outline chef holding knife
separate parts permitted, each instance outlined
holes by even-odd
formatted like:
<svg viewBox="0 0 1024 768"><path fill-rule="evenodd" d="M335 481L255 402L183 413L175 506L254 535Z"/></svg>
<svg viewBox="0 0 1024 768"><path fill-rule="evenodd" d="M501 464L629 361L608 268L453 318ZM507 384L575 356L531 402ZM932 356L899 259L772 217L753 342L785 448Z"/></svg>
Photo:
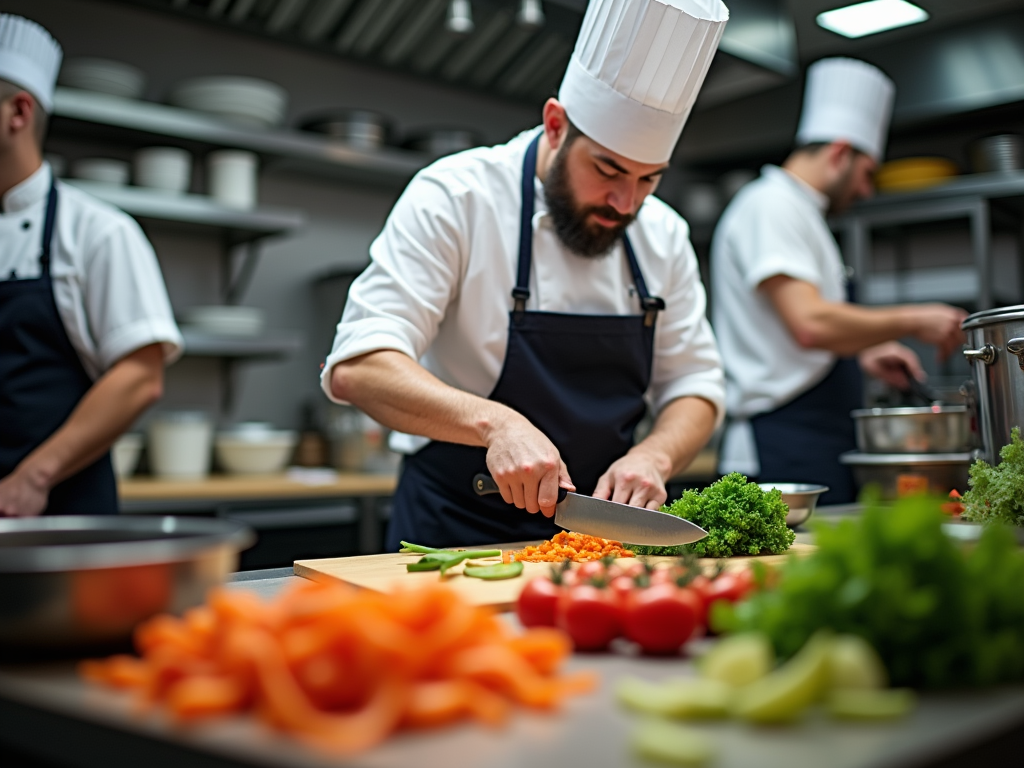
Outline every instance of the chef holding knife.
<svg viewBox="0 0 1024 768"><path fill-rule="evenodd" d="M161 394L164 362L180 353L181 343L154 252L136 223L126 215L54 179L49 164L42 161L41 148L62 56L61 46L39 25L19 16L0 14L0 516L30 516L40 514L116 514L117 494L109 453L110 444Z"/></svg>
<svg viewBox="0 0 1024 768"><path fill-rule="evenodd" d="M324 389L334 400L351 402L394 430L392 447L406 454L387 538L389 549L403 539L439 546L548 538L557 530L551 520L560 487L640 507L656 508L666 499L665 480L688 464L707 440L723 412L724 386L715 340L705 317L705 298L685 221L652 195L668 162L717 46L728 12L720 0L591 0L559 94L543 107L543 124L500 146L472 150L442 159L419 173L405 190L371 248L371 265L354 283L321 379ZM645 397L658 415L650 436L633 446L633 431L645 411ZM478 472L492 475L502 496L476 496L472 481Z"/></svg>
<svg viewBox="0 0 1024 768"><path fill-rule="evenodd" d="M721 449L720 472L739 471L762 482L804 482L825 484L832 490L821 499L825 503L853 502L856 492L850 470L839 462L839 454L856 449L851 411L862 406L861 371L906 390L909 376L925 378L917 355L894 340L910 336L937 346L940 356L946 357L964 341L959 325L967 313L942 303L868 308L851 303L841 254L825 220L826 213L838 213L872 192L872 175L883 154L895 89L889 78L872 65L845 57L818 61L809 68L796 146L782 167L764 166L761 177L741 190L723 213L714 235L711 252L713 317L726 371L729 420Z"/></svg>

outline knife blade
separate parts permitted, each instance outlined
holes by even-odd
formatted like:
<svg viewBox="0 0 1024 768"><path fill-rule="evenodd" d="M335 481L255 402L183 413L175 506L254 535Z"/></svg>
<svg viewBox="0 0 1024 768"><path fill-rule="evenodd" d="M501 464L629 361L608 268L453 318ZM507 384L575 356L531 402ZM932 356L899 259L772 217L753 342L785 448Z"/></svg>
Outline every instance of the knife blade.
<svg viewBox="0 0 1024 768"><path fill-rule="evenodd" d="M625 543L653 546L673 546L695 542L707 536L707 532L688 520L662 512L600 499L570 492L560 487L554 518L555 524L564 529ZM484 473L474 476L473 485L477 495L499 493L499 489L494 479Z"/></svg>

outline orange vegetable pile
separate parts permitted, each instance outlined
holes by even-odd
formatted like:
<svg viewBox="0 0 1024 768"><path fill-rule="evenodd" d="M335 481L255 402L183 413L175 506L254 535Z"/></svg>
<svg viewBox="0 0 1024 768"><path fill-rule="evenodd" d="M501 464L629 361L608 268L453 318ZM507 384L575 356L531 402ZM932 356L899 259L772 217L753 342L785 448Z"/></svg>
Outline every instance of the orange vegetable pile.
<svg viewBox="0 0 1024 768"><path fill-rule="evenodd" d="M367 749L401 728L435 727L470 718L492 727L504 723L513 705L553 709L567 696L591 690L595 681L591 674L556 675L572 644L561 631L537 628L516 635L487 609L470 605L442 585L387 594L310 582L296 586L269 603L250 592L222 589L212 591L206 605L187 611L182 618L162 614L137 628L134 641L142 658L124 655L83 663L79 671L89 681L135 692L143 705L161 704L175 721L186 722L250 711L268 724L314 746L346 755Z"/></svg>
<svg viewBox="0 0 1024 768"><path fill-rule="evenodd" d="M519 561L530 562L561 562L568 560L575 562L582 562L601 559L605 557L634 557L634 553L624 548L620 542L578 533L561 531L550 540L536 546L528 546L522 550L511 551L504 553L503 562Z"/></svg>

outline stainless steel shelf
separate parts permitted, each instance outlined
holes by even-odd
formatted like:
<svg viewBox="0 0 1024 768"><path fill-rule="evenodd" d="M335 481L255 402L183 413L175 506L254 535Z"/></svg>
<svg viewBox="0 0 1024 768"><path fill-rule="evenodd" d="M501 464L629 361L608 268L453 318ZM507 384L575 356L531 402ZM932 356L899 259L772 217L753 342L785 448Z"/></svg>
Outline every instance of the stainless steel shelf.
<svg viewBox="0 0 1024 768"><path fill-rule="evenodd" d="M148 135L185 140L211 146L244 149L260 153L275 166L301 172L332 176L347 180L391 185L402 185L433 159L426 155L405 150L383 148L373 151L359 150L332 139L305 132L250 127L189 110L148 102L127 99L86 91L61 87L56 90L53 115L57 118L121 129Z"/></svg>
<svg viewBox="0 0 1024 768"><path fill-rule="evenodd" d="M868 200L860 202L853 207L847 215L854 216L884 209L889 210L898 206L919 204L966 197L977 197L988 199L1011 197L1024 197L1024 170L997 173L973 174L956 177L945 183L912 192L879 194Z"/></svg>
<svg viewBox="0 0 1024 768"><path fill-rule="evenodd" d="M301 350L303 346L303 340L299 334L278 332L249 337L243 336L215 335L183 327L181 331L184 339L184 354L192 356L243 359L277 359L285 357Z"/></svg>
<svg viewBox="0 0 1024 768"><path fill-rule="evenodd" d="M118 208L138 219L167 222L200 228L220 230L231 244L250 242L264 237L287 234L301 227L305 222L305 216L300 212L288 209L264 208L241 210L221 205L208 197L197 195L180 195L136 187L123 187L79 180L63 180L68 184Z"/></svg>

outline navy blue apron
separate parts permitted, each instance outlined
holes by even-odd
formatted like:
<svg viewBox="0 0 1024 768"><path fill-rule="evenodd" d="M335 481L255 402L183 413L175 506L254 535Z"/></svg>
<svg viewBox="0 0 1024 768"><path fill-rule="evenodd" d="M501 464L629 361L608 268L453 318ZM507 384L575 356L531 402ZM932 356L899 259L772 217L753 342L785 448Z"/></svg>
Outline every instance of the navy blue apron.
<svg viewBox="0 0 1024 768"><path fill-rule="evenodd" d="M856 358L840 358L827 376L814 387L775 411L757 415L750 419L761 464L757 482L792 482L825 484L831 489L819 499L819 504L842 504L856 501L857 490L850 467L840 463L839 456L843 453L856 450L855 426L850 412L863 407L863 390L862 373ZM855 285L851 280L847 285L847 301L855 302Z"/></svg>
<svg viewBox="0 0 1024 768"><path fill-rule="evenodd" d="M601 475L633 446L633 431L645 412L644 396L651 378L656 317L665 302L649 294L628 238L622 238L643 314L620 316L582 315L525 310L532 259L534 187L538 138L529 145L523 164L521 225L517 283L512 295L506 356L500 377L490 397L523 415L555 444L579 493L592 494ZM435 441L405 459L386 539L388 550L398 549L401 539L436 547L489 544L549 538L559 530L550 519L507 504L497 495L481 497L473 492L472 477L487 470L485 448Z"/></svg>
<svg viewBox="0 0 1024 768"><path fill-rule="evenodd" d="M0 282L0 437L0 477L6 477L33 450L51 436L67 419L93 383L86 372L68 337L55 302L50 271L50 255L58 198L55 186L51 186L48 196L40 255L41 275L36 279L18 279L15 274ZM51 489L45 514L116 514L118 510L117 492L109 452L95 462Z"/></svg>

